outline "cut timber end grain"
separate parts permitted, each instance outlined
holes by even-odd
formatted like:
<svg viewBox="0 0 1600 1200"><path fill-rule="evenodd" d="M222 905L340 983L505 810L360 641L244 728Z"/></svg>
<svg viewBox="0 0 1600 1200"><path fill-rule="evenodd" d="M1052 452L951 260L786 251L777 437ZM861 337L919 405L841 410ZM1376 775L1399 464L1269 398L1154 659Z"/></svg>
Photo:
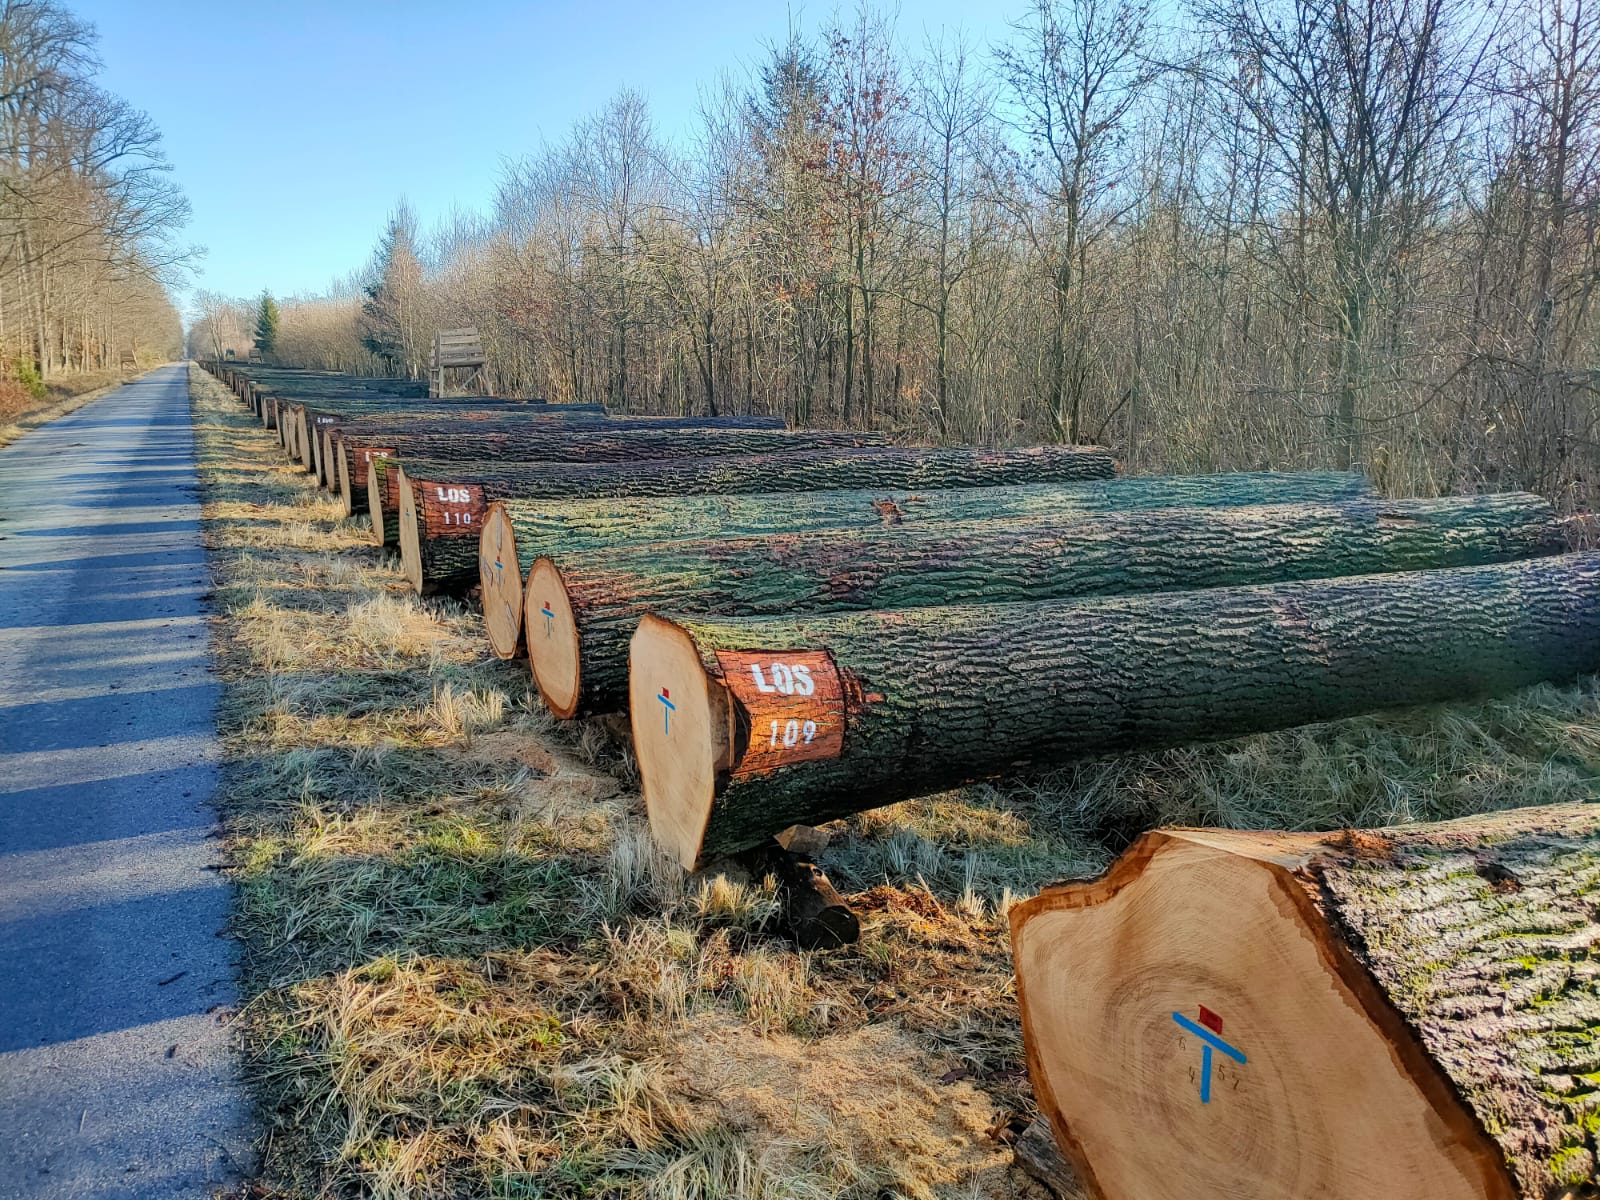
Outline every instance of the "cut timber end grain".
<svg viewBox="0 0 1600 1200"><path fill-rule="evenodd" d="M485 517L479 546L480 600L488 639L495 656L504 659L514 658L522 644L523 579L515 554L514 537L510 521L501 505L491 505Z"/></svg>
<svg viewBox="0 0 1600 1200"><path fill-rule="evenodd" d="M718 774L727 769L731 711L724 685L707 674L691 637L671 622L646 615L635 638L630 677L630 714L634 744L642 766L647 757L653 766L644 783L651 830L658 844L675 852L686 871L698 865L699 849L711 806Z"/></svg>
<svg viewBox="0 0 1600 1200"><path fill-rule="evenodd" d="M1053 888L1011 910L1012 939L1028 1060L1037 1096L1074 1164L1107 1200L1164 1196L1252 1198L1323 1195L1411 1200L1579 1197L1595 1178L1593 1069L1600 1046L1600 988L1590 955L1600 936L1594 905L1600 885L1600 806L1563 805L1425 825L1324 836L1175 830L1147 834L1099 881Z"/></svg>
<svg viewBox="0 0 1600 1200"><path fill-rule="evenodd" d="M1018 764L1051 765L1105 753L1220 739L1393 708L1503 693L1540 681L1565 681L1600 668L1600 554L1590 552L1502 565L1075 601L937 607L747 619L657 615L642 621L631 643L629 684L644 799L663 844L686 865L744 849L793 824L813 824L1015 770ZM694 745L695 722L671 740L655 735L662 687L691 696L709 693L728 714L716 756ZM721 764L712 779L676 764L677 757Z"/></svg>
<svg viewBox="0 0 1600 1200"><path fill-rule="evenodd" d="M582 696L582 669L580 633L559 568L548 558L537 559L529 571L523 603L529 664L544 703L557 718L568 719L576 715Z"/></svg>

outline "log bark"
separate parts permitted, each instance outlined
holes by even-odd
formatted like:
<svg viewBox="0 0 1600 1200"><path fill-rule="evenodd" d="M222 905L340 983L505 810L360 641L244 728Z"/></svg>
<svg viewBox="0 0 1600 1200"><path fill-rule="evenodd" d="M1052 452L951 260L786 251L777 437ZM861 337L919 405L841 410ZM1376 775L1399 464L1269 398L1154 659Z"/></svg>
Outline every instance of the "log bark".
<svg viewBox="0 0 1600 1200"><path fill-rule="evenodd" d="M659 429L652 427L614 428L611 421L560 422L523 419L516 423L493 418L453 421L428 420L409 427L410 432L381 435L341 433L342 440L358 448L372 443L391 448L392 453L435 462L457 460L460 465L502 462L621 463L682 458L716 457L889 445L886 435L855 431L692 428Z"/></svg>
<svg viewBox="0 0 1600 1200"><path fill-rule="evenodd" d="M436 438L439 431L430 430L426 424L411 422L389 413L380 419L369 418L334 426L330 438L340 494L347 516L367 511L364 452L371 448L381 448L392 457L404 449L427 456L450 457L451 442L442 439L430 447L427 439ZM785 424L778 418L625 418L597 420L592 427L595 433L713 429L782 431Z"/></svg>
<svg viewBox="0 0 1600 1200"><path fill-rule="evenodd" d="M691 869L709 855L737 852L792 824L812 824L1014 770L1128 749L1148 749L1277 729L1383 709L1496 694L1545 680L1568 680L1600 668L1600 552L1490 566L1077 601L957 606L745 620L647 615L630 643L630 711L645 800L657 839Z"/></svg>
<svg viewBox="0 0 1600 1200"><path fill-rule="evenodd" d="M1578 804L1508 812L1437 824L1324 835L1175 830L1148 833L1098 881L1053 887L1011 909L1012 940L1027 1055L1036 1095L1080 1176L1104 1198L1346 1196L1414 1200L1588 1196L1597 1177L1595 1073L1600 1063L1600 976L1592 957L1600 938L1600 805Z"/></svg>
<svg viewBox="0 0 1600 1200"><path fill-rule="evenodd" d="M347 395L309 398L289 404L289 414L296 432L297 456L311 474L323 475L318 459L322 449L321 431L344 420L379 414L396 414L417 422L437 421L442 423L465 422L472 429L481 423L514 427L516 423L558 424L604 419L604 407L598 404L549 405L542 402L487 398L419 400L387 396L352 398Z"/></svg>
<svg viewBox="0 0 1600 1200"><path fill-rule="evenodd" d="M1048 1189L1059 1200L1083 1200L1085 1194L1076 1172L1058 1146L1053 1130L1045 1118L1038 1117L1033 1119L1017 1140L1013 1148L1014 1158L1019 1166Z"/></svg>
<svg viewBox="0 0 1600 1200"><path fill-rule="evenodd" d="M744 617L961 604L991 604L1192 589L1477 565L1557 553L1565 548L1561 527L1549 502L1527 493L1434 500L1354 502L1342 505L1283 505L1210 510L1178 508L1015 521L932 523L872 530L824 530L729 539L687 540L539 558L529 571L523 605L529 662L546 705L558 717L619 710L628 702L628 641L645 611Z"/></svg>
<svg viewBox="0 0 1600 1200"><path fill-rule="evenodd" d="M1337 501L1375 494L1361 473L1305 472L1221 474L939 490L843 490L759 495L684 496L655 499L648 507L587 500L509 500L492 503L483 520L479 561L485 617L492 647L500 657L513 657L521 646L524 620L522 589L534 561L544 555L694 538L730 537L824 529L878 530L928 521L997 520L1053 517L1068 521L1092 513L1165 507L1227 507L1295 501Z"/></svg>
<svg viewBox="0 0 1600 1200"><path fill-rule="evenodd" d="M367 487L371 524L371 537L376 546L398 549L400 523L399 485L401 477L398 459L374 451L367 457Z"/></svg>
<svg viewBox="0 0 1600 1200"><path fill-rule="evenodd" d="M416 401L405 402L410 408L398 408L392 405L348 407L307 404L305 411L312 437L313 471L322 487L337 488L337 469L333 457L335 438L342 428L363 426L372 416L387 418L388 430L437 428L443 434L465 425L474 434L493 428L513 430L549 426L559 427L605 422L604 408L599 405L551 405L521 401L490 401L471 405L437 401L421 408Z"/></svg>
<svg viewBox="0 0 1600 1200"><path fill-rule="evenodd" d="M417 485L417 562L408 561L408 577L419 577L427 590L465 589L477 578L477 542L489 501L510 497L641 498L669 497L684 493L789 492L834 486L950 487L1111 477L1116 466L1108 451L1085 447L1039 447L1010 451L969 448L819 448L760 455L685 457L635 463L572 464L543 462L503 463L403 459L405 478ZM401 537L410 539L412 532L402 527Z"/></svg>

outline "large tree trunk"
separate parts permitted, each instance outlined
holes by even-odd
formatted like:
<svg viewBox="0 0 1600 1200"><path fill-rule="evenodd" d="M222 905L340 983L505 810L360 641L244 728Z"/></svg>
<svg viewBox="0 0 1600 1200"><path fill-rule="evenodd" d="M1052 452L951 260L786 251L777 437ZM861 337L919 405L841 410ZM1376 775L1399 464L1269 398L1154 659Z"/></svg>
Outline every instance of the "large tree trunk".
<svg viewBox="0 0 1600 1200"><path fill-rule="evenodd" d="M1094 513L1167 507L1229 507L1297 501L1337 501L1373 495L1371 487L1360 473L1245 473L922 491L852 490L756 495L697 496L656 499L645 509L599 501L501 501L492 504L484 519L478 560L484 610L491 644L501 657L513 657L522 640L522 589L529 570L537 557L662 541L735 537L829 529L883 530L930 521L1072 520Z"/></svg>
<svg viewBox="0 0 1600 1200"><path fill-rule="evenodd" d="M1015 769L1132 748L1146 749L1287 727L1379 709L1494 694L1544 680L1565 680L1600 668L1600 552L1492 566L1077 601L941 607L746 620L647 615L630 645L630 709L645 799L657 839L687 867L751 845L791 824L813 824Z"/></svg>
<svg viewBox="0 0 1600 1200"><path fill-rule="evenodd" d="M1589 1196L1597 1175L1595 1074L1600 1061L1600 996L1592 950L1600 941L1600 807L1585 804L1523 810L1430 825L1319 835L1176 830L1147 833L1098 881L1053 887L1011 909L1012 939L1027 1056L1038 1101L1083 1180L1104 1200L1382 1196L1386 1200L1536 1200Z"/></svg>
<svg viewBox="0 0 1600 1200"><path fill-rule="evenodd" d="M725 616L778 616L794 613L1022 602L1433 569L1522 559L1564 550L1565 538L1549 502L1529 494L1435 500L1354 502L1343 505L1289 505L1211 510L1182 508L1002 522L932 523L873 530L826 530L743 538L682 541L540 557L528 573L524 609L530 665L546 704L559 717L620 710L627 702L628 642L642 615L650 610Z"/></svg>
<svg viewBox="0 0 1600 1200"><path fill-rule="evenodd" d="M464 589L477 578L479 534L489 501L514 497L650 499L692 493L793 492L832 487L951 487L1107 478L1114 474L1115 463L1108 451L1078 447L1042 447L1008 451L968 448L867 447L858 449L815 449L772 454L670 459L637 463L579 465L551 462L469 462L461 460L419 460L408 455L401 463L405 480L413 486L417 512L414 532L401 525L403 539L417 538L417 549L408 555L405 540L401 545L408 578L421 590Z"/></svg>

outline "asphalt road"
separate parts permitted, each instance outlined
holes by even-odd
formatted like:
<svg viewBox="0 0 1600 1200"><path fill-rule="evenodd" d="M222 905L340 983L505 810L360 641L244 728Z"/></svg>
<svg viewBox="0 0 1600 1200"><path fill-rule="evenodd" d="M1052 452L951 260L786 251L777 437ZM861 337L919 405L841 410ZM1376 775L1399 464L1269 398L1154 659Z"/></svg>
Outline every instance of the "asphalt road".
<svg viewBox="0 0 1600 1200"><path fill-rule="evenodd" d="M216 685L209 671L203 596L206 585L185 367L161 369L0 450L0 1196L8 1200L207 1197L247 1167L247 1106L236 1080L224 1020L235 999L231 940L221 935L230 902L210 803L217 783Z"/></svg>

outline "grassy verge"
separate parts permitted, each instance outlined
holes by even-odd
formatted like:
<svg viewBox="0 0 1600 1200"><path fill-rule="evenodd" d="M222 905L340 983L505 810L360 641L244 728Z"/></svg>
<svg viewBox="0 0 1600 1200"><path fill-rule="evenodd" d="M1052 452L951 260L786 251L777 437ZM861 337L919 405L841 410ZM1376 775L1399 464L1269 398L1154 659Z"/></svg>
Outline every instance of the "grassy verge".
<svg viewBox="0 0 1600 1200"><path fill-rule="evenodd" d="M46 385L46 397L37 404L0 420L0 448L8 445L30 431L62 417L99 398L125 383L141 378L147 371L125 374L120 369L55 378Z"/></svg>
<svg viewBox="0 0 1600 1200"><path fill-rule="evenodd" d="M1140 829L1162 820L1307 827L1451 815L1505 805L1594 796L1600 774L1600 691L1540 688L1504 703L1346 722L1208 748L1107 760L1052 775L905 803L836 825L824 865L864 916L861 944L838 953L801 954L768 932L774 899L759 881L685 879L650 847L625 753L611 748L597 727L557 728L540 712L523 665L493 661L467 608L417 598L219 385L197 370L190 375L216 594L228 764L223 794L244 951L242 1039L265 1125L262 1188L276 1195L731 1198L1043 1196L1011 1163L1007 1140L1030 1113L1005 940L1005 907L1043 882L1096 869Z"/></svg>

